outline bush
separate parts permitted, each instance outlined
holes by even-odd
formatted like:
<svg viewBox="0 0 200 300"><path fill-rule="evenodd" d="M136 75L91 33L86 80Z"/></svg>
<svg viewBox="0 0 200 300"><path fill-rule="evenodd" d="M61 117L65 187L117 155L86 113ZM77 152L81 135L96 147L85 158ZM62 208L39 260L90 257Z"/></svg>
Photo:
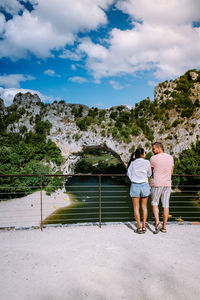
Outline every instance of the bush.
<svg viewBox="0 0 200 300"><path fill-rule="evenodd" d="M137 127L133 127L131 130L131 134L134 136L136 136L140 135L140 129L136 126Z"/></svg>
<svg viewBox="0 0 200 300"><path fill-rule="evenodd" d="M129 112L125 111L121 111L119 114L118 120L120 123L124 123L126 126L128 124L131 116Z"/></svg>
<svg viewBox="0 0 200 300"><path fill-rule="evenodd" d="M39 134L47 136L45 135L50 134L50 129L52 128L52 124L48 121L41 121L40 119L36 119L35 130L36 134Z"/></svg>
<svg viewBox="0 0 200 300"><path fill-rule="evenodd" d="M114 119L115 121L118 115L118 112L116 111L112 111L110 114L110 118Z"/></svg>
<svg viewBox="0 0 200 300"><path fill-rule="evenodd" d="M196 107L200 107L200 103L199 99L196 99L194 103L195 108Z"/></svg>
<svg viewBox="0 0 200 300"><path fill-rule="evenodd" d="M170 91L169 90L165 90L164 93L166 95L170 94Z"/></svg>
<svg viewBox="0 0 200 300"><path fill-rule="evenodd" d="M98 113L98 109L96 108L94 109L89 109L88 116L93 118L94 119Z"/></svg>
<svg viewBox="0 0 200 300"><path fill-rule="evenodd" d="M105 130L103 130L102 129L101 134L104 138L106 135L106 134Z"/></svg>
<svg viewBox="0 0 200 300"><path fill-rule="evenodd" d="M79 141L82 136L83 135L80 135L77 133L72 137L76 140L74 141Z"/></svg>
<svg viewBox="0 0 200 300"><path fill-rule="evenodd" d="M177 127L177 125L181 123L180 120L176 119L178 120L176 120L172 123L172 127Z"/></svg>
<svg viewBox="0 0 200 300"><path fill-rule="evenodd" d="M83 108L82 104L81 106L80 104L78 108L74 106L73 105L72 112L74 114L75 118L81 118L82 116Z"/></svg>
<svg viewBox="0 0 200 300"><path fill-rule="evenodd" d="M76 123L76 124L79 128L79 129L83 131L87 131L88 127L84 119L80 120L79 119Z"/></svg>

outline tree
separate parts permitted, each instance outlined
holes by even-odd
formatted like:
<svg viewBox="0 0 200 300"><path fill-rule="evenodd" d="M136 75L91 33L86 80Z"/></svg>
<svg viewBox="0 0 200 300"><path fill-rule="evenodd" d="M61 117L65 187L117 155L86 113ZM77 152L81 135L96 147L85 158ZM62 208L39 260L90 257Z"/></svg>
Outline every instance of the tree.
<svg viewBox="0 0 200 300"><path fill-rule="evenodd" d="M183 150L178 159L175 160L175 164L174 173L177 174L200 174L200 141L197 141L196 145L192 144L191 149L189 149ZM199 177L180 177L178 181L179 184L190 184L192 185L199 184Z"/></svg>

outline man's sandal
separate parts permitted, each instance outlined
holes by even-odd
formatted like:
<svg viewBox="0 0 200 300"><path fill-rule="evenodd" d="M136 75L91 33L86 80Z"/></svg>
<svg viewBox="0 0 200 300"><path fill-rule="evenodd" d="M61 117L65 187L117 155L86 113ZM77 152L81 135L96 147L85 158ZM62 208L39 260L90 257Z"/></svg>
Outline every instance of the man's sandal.
<svg viewBox="0 0 200 300"><path fill-rule="evenodd" d="M163 233L166 233L166 231L167 233L166 228L162 227L160 231Z"/></svg>
<svg viewBox="0 0 200 300"><path fill-rule="evenodd" d="M143 233L142 228L143 227L140 227L136 229L135 232L139 234L142 234Z"/></svg>
<svg viewBox="0 0 200 300"><path fill-rule="evenodd" d="M159 222L155 227L155 229L154 234L158 234L162 227L162 226Z"/></svg>

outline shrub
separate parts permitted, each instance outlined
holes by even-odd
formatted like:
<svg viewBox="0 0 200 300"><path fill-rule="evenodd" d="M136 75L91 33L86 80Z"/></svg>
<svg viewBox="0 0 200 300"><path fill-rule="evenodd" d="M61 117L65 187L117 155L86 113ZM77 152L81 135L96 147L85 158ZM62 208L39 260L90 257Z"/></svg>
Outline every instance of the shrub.
<svg viewBox="0 0 200 300"><path fill-rule="evenodd" d="M169 90L165 90L164 93L166 95L170 94L170 91Z"/></svg>
<svg viewBox="0 0 200 300"><path fill-rule="evenodd" d="M106 134L105 130L103 130L102 129L101 134L104 138L106 135Z"/></svg>
<svg viewBox="0 0 200 300"><path fill-rule="evenodd" d="M84 119L80 120L79 119L76 123L76 124L79 128L79 129L83 131L87 131L88 127Z"/></svg>
<svg viewBox="0 0 200 300"><path fill-rule="evenodd" d="M102 118L102 120L105 116L106 112L107 111L103 109L99 111L99 118Z"/></svg>
<svg viewBox="0 0 200 300"><path fill-rule="evenodd" d="M110 118L114 119L115 121L118 115L118 112L116 111L112 111L110 114Z"/></svg>
<svg viewBox="0 0 200 300"><path fill-rule="evenodd" d="M131 130L131 134L134 136L136 136L140 135L140 129L136 126L137 127L133 127Z"/></svg>
<svg viewBox="0 0 200 300"><path fill-rule="evenodd" d="M146 142L145 145L146 148L148 148L152 145L148 142Z"/></svg>
<svg viewBox="0 0 200 300"><path fill-rule="evenodd" d="M172 123L172 127L177 127L178 124L180 124L180 120L176 119L178 120L176 120Z"/></svg>
<svg viewBox="0 0 200 300"><path fill-rule="evenodd" d="M196 107L200 107L200 103L199 99L196 99L194 103L195 108Z"/></svg>
<svg viewBox="0 0 200 300"><path fill-rule="evenodd" d="M75 118L81 118L82 117L83 107L82 105L79 105L78 109L76 106L73 106L72 111L73 115L74 113Z"/></svg>

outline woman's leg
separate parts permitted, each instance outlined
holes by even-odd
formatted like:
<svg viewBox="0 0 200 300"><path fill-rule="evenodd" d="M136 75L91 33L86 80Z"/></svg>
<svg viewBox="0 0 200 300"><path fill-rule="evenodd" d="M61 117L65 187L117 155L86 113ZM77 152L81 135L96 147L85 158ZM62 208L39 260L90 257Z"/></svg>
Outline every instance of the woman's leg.
<svg viewBox="0 0 200 300"><path fill-rule="evenodd" d="M140 219L140 210L139 212L140 206L140 198L138 197L133 197L132 200L133 202L134 214L137 224L138 228L142 227L141 226Z"/></svg>
<svg viewBox="0 0 200 300"><path fill-rule="evenodd" d="M148 215L148 211L147 207L148 197L143 197L142 200L141 204L143 217L143 226L141 226L145 228L146 227L146 223Z"/></svg>

